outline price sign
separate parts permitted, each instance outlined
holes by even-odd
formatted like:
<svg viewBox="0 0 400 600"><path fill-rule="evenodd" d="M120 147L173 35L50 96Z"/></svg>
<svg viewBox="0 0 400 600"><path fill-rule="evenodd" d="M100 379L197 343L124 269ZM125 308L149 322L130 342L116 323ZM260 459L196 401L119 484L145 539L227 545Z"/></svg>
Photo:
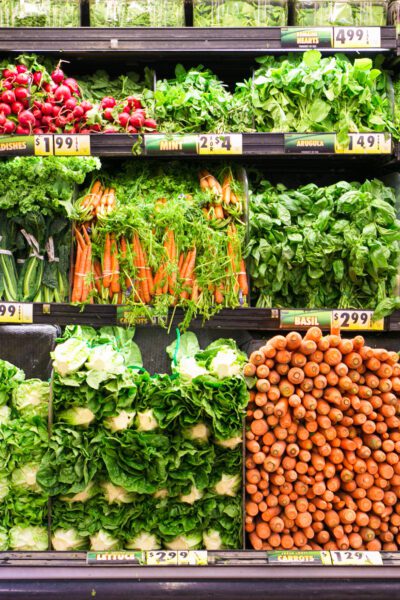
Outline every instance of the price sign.
<svg viewBox="0 0 400 600"><path fill-rule="evenodd" d="M54 156L91 156L90 136L88 135L54 135Z"/></svg>
<svg viewBox="0 0 400 600"><path fill-rule="evenodd" d="M170 551L158 550L156 551L150 551L146 552L146 564L149 566L159 566L178 565L178 551Z"/></svg>
<svg viewBox="0 0 400 600"><path fill-rule="evenodd" d="M384 331L384 318L374 321L372 321L373 310L334 310L332 313L331 327L349 330L365 330Z"/></svg>
<svg viewBox="0 0 400 600"><path fill-rule="evenodd" d="M392 150L392 139L390 134L386 133L351 133L349 136L349 143L348 147L342 147L336 141L335 149L335 153L344 154L391 154Z"/></svg>
<svg viewBox="0 0 400 600"><path fill-rule="evenodd" d="M54 150L53 137L52 135L34 135L34 154L37 156L49 156L54 154Z"/></svg>
<svg viewBox="0 0 400 600"><path fill-rule="evenodd" d="M121 564L127 564L142 565L144 562L144 557L142 552L138 551L128 551L123 550L119 551L91 551L87 552L86 559L87 564L104 566L104 563Z"/></svg>
<svg viewBox="0 0 400 600"><path fill-rule="evenodd" d="M196 551L178 551L178 566L205 566L208 564L208 560L207 551L194 550Z"/></svg>
<svg viewBox="0 0 400 600"><path fill-rule="evenodd" d="M9 303L0 303L0 323L20 323L18 324L27 323L33 323L33 304Z"/></svg>
<svg viewBox="0 0 400 600"><path fill-rule="evenodd" d="M382 559L380 552L376 551L331 551L332 564L338 566L352 565L353 566L377 566L383 564Z"/></svg>
<svg viewBox="0 0 400 600"><path fill-rule="evenodd" d="M334 27L333 46L336 50L337 49L381 48L381 31L380 27Z"/></svg>
<svg viewBox="0 0 400 600"><path fill-rule="evenodd" d="M201 155L224 155L228 154L231 155L241 155L243 152L242 134L222 134L218 135L212 134L198 135L198 142L197 153Z"/></svg>

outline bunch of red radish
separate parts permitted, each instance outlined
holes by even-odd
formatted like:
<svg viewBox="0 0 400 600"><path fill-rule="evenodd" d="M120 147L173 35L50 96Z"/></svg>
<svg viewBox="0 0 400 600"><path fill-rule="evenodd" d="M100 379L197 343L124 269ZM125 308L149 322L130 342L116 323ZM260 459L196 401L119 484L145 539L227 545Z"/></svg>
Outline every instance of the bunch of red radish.
<svg viewBox="0 0 400 600"><path fill-rule="evenodd" d="M100 104L94 104L82 98L79 86L75 78L67 77L59 66L49 76L45 71L35 70L29 71L25 65L19 64L13 69L7 68L3 69L0 84L0 134L11 134L24 135L54 133L87 134L94 132L115 133L127 132L132 134L147 131L154 131L157 125L154 119L148 118L139 98L131 96L122 102L118 102L112 97L104 97Z"/></svg>

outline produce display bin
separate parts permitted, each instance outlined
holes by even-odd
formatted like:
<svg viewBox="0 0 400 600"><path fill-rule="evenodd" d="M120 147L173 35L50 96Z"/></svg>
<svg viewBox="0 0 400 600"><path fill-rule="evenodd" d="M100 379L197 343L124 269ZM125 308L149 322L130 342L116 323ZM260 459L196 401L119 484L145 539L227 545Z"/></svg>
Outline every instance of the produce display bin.
<svg viewBox="0 0 400 600"><path fill-rule="evenodd" d="M400 31L400 4L399 0L394 0L389 4L388 13L388 23L395 26L398 34Z"/></svg>
<svg viewBox="0 0 400 600"><path fill-rule="evenodd" d="M348 2L344 0L294 0L293 7L293 25L305 27L314 26L384 26L387 22L387 4L386 0L369 0L365 1L361 0L352 0Z"/></svg>
<svg viewBox="0 0 400 600"><path fill-rule="evenodd" d="M4 0L0 5L0 27L79 27L81 24L81 0Z"/></svg>
<svg viewBox="0 0 400 600"><path fill-rule="evenodd" d="M91 27L182 27L185 25L184 0L138 0L134 1L130 0L89 0L89 9L90 23Z"/></svg>
<svg viewBox="0 0 400 600"><path fill-rule="evenodd" d="M288 0L193 0L193 25L196 27L258 27L285 26L288 22Z"/></svg>

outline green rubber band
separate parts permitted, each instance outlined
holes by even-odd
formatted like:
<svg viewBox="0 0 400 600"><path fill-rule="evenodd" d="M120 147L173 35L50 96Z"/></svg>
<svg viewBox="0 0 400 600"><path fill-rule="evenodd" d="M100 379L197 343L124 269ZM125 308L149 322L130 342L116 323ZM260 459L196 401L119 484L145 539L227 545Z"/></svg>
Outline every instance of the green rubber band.
<svg viewBox="0 0 400 600"><path fill-rule="evenodd" d="M176 336L177 336L176 340L176 344L174 353L173 358L173 363L176 368L177 364L177 356L180 348L180 344L181 336L179 328L176 328Z"/></svg>

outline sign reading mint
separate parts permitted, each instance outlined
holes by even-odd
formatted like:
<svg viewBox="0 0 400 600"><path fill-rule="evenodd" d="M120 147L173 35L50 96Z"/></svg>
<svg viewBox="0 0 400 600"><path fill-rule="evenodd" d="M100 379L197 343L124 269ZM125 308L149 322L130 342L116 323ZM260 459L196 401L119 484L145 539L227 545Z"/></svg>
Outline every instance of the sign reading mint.
<svg viewBox="0 0 400 600"><path fill-rule="evenodd" d="M242 154L242 134L228 134L209 134L189 135L155 134L144 135L144 146L145 154L150 156L175 155L181 156L204 155L238 155Z"/></svg>
<svg viewBox="0 0 400 600"><path fill-rule="evenodd" d="M318 48L332 48L333 30L331 27L312 27L308 28L300 27L283 27L281 30L281 46L284 48L299 48L303 49Z"/></svg>

